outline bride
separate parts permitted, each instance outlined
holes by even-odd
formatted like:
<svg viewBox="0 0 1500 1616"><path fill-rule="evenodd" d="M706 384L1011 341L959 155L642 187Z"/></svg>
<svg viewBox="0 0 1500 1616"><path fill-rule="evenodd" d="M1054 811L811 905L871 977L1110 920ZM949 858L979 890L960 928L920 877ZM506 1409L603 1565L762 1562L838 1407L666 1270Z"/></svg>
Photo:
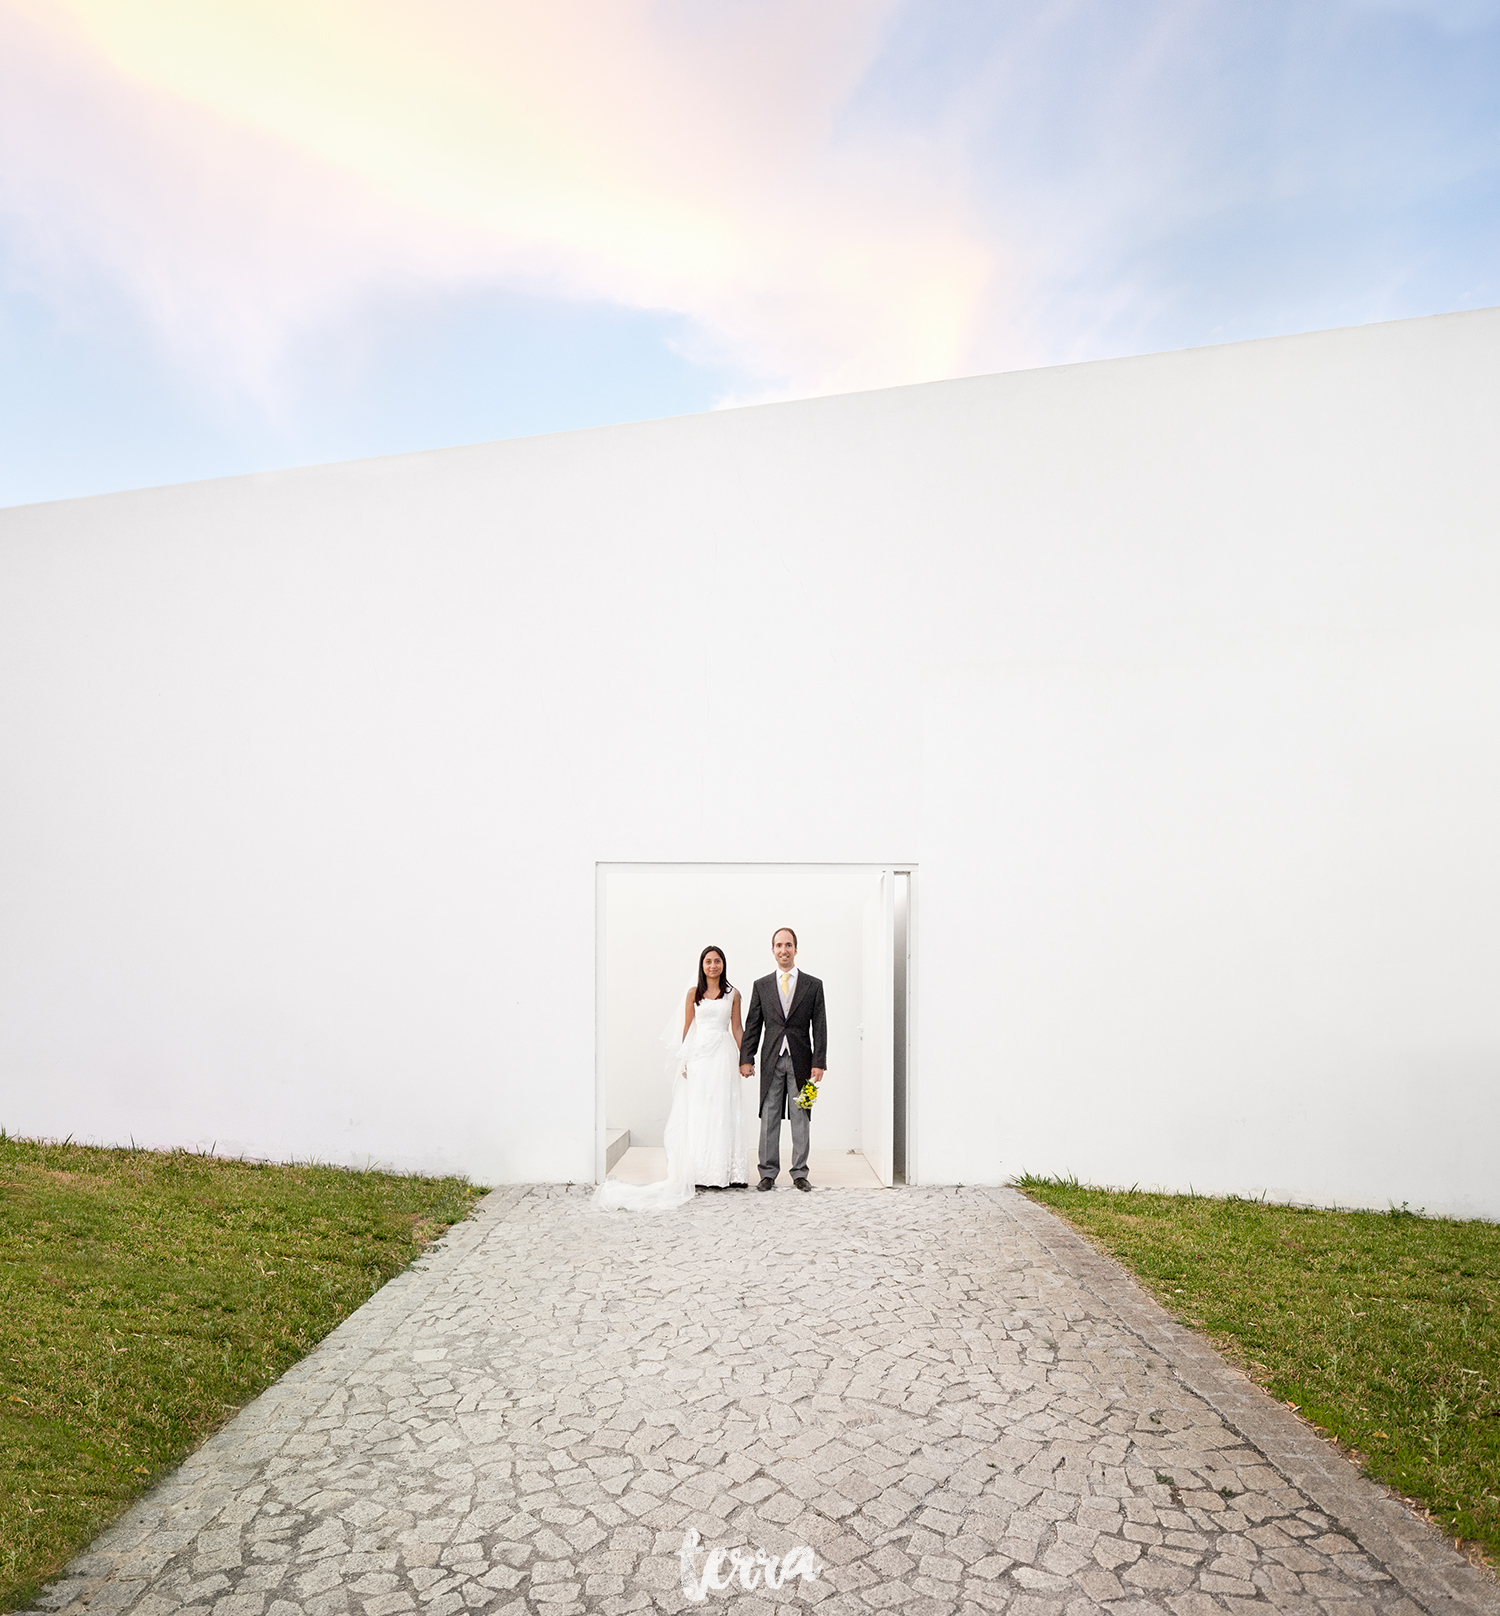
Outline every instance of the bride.
<svg viewBox="0 0 1500 1616"><path fill-rule="evenodd" d="M748 1143L740 1089L741 997L727 978L724 950L710 944L700 955L697 986L686 994L679 1036L675 1017L663 1037L671 1053L669 1068L673 1073L673 1096L665 1130L667 1177L644 1187L606 1179L595 1194L596 1203L605 1209L641 1210L675 1207L693 1198L695 1187L724 1187L748 1184Z"/></svg>

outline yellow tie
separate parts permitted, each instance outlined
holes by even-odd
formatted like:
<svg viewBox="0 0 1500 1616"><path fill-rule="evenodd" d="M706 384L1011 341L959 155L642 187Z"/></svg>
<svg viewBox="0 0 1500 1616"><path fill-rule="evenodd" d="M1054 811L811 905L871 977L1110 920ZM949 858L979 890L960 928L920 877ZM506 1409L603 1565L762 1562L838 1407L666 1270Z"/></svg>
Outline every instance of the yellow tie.
<svg viewBox="0 0 1500 1616"><path fill-rule="evenodd" d="M789 1001L789 991L790 973L782 973L781 978L781 994L783 1001Z"/></svg>

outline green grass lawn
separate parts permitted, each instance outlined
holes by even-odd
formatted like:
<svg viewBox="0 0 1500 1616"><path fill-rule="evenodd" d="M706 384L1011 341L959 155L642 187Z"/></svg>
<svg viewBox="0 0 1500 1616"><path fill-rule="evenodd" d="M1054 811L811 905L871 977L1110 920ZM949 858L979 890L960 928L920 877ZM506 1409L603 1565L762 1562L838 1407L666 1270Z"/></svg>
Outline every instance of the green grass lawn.
<svg viewBox="0 0 1500 1616"><path fill-rule="evenodd" d="M1302 1210L1242 1200L1100 1190L1061 1180L1026 1177L1017 1187L1068 1219L1129 1268L1178 1319L1202 1332L1279 1398L1352 1450L1369 1474L1425 1506L1440 1529L1476 1544L1491 1562L1500 1557L1500 1225L1391 1213Z"/></svg>
<svg viewBox="0 0 1500 1616"><path fill-rule="evenodd" d="M452 1223L466 1216L482 1191L457 1178L429 1179L316 1167L260 1165L192 1155L36 1143L0 1136L0 1610L13 1610L146 1489L301 1356Z"/></svg>

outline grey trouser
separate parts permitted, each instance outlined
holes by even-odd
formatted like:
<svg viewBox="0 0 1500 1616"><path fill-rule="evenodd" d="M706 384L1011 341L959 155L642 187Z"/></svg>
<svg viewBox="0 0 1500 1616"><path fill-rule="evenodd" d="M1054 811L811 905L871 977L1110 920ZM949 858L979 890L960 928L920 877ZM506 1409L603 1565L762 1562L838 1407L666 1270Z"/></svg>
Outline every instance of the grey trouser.
<svg viewBox="0 0 1500 1616"><path fill-rule="evenodd" d="M759 1170L761 1177L776 1178L780 1170L780 1136L782 1117L786 1115L791 1125L793 1152L791 1175L794 1180L807 1177L810 1134L810 1111L792 1104L800 1092L790 1055L777 1056L761 1113L760 1150Z"/></svg>

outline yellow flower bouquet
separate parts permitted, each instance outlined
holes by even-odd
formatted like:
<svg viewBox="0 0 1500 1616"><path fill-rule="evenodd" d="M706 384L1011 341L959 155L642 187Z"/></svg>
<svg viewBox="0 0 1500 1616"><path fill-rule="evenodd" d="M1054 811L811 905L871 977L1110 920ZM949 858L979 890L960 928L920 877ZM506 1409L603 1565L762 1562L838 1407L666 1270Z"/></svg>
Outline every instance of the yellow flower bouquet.
<svg viewBox="0 0 1500 1616"><path fill-rule="evenodd" d="M811 1109L817 1097L818 1090L816 1085L809 1081L804 1085L795 1102L798 1107L807 1110Z"/></svg>

